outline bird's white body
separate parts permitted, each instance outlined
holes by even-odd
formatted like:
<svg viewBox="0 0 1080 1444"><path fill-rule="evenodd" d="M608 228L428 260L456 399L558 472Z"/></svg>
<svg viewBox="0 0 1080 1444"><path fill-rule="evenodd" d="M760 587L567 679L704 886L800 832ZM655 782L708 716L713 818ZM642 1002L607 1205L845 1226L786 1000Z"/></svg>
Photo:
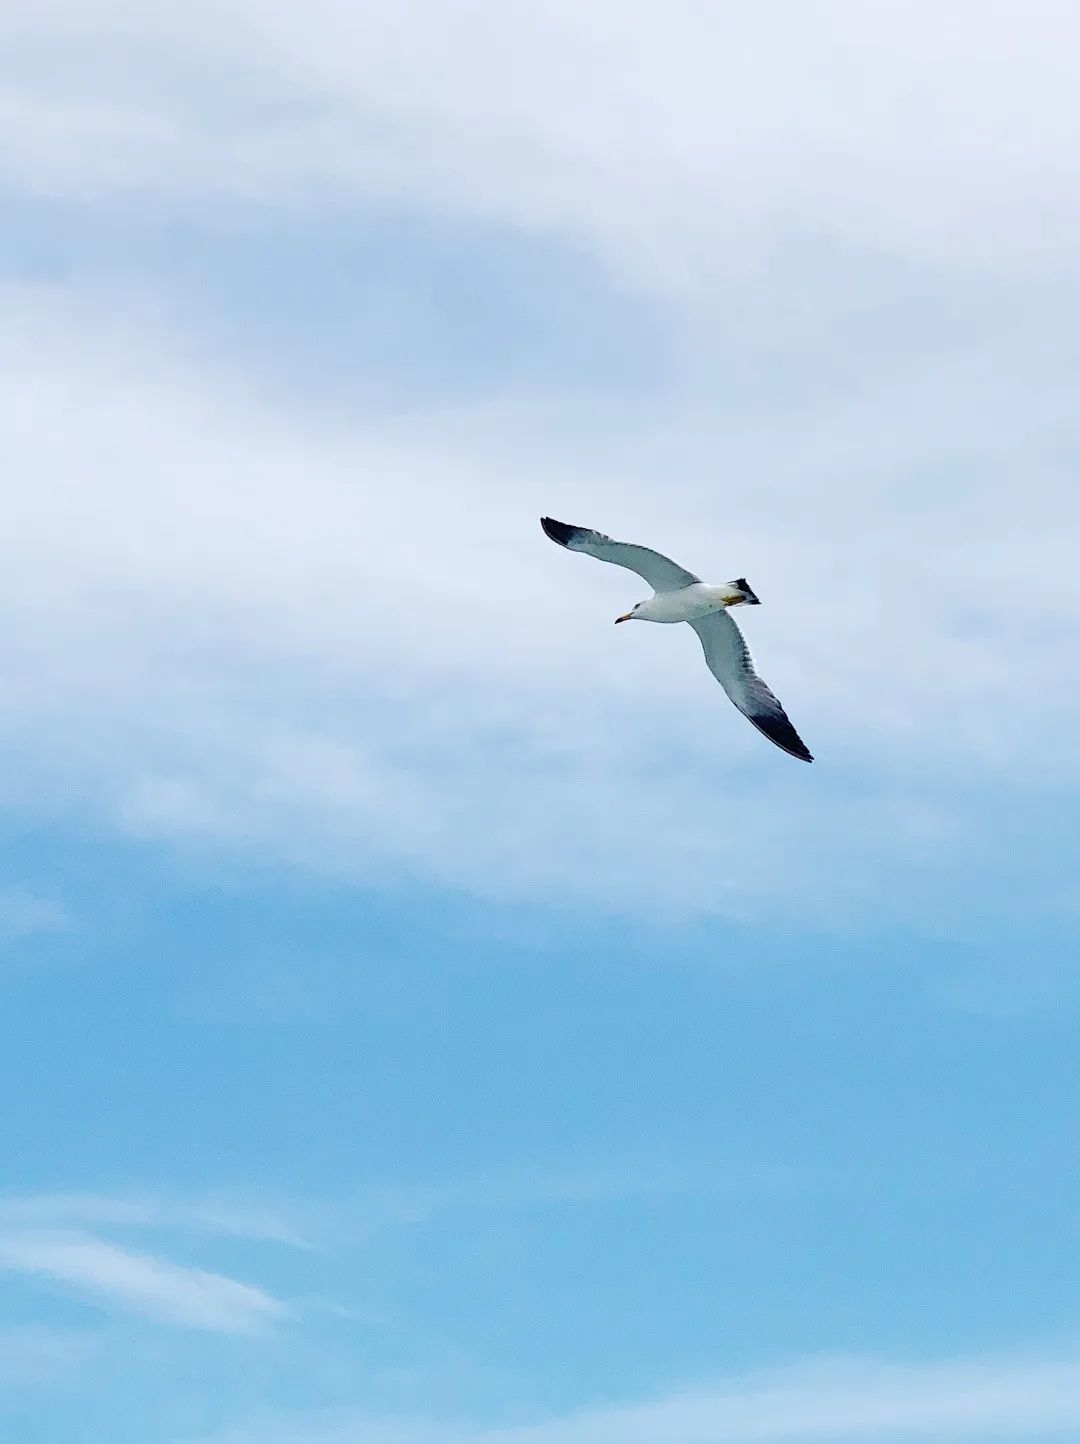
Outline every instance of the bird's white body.
<svg viewBox="0 0 1080 1444"><path fill-rule="evenodd" d="M635 607L628 616L632 619L666 623L689 622L743 602L746 598L729 584L716 586L698 582L675 591L658 592L651 598Z"/></svg>

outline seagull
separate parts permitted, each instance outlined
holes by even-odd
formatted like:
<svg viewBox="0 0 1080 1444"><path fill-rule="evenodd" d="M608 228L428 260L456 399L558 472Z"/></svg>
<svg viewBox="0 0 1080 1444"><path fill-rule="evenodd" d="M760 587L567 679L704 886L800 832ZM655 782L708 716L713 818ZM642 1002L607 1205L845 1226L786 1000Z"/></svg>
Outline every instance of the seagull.
<svg viewBox="0 0 1080 1444"><path fill-rule="evenodd" d="M747 644L728 610L741 604L758 605L760 601L743 577L722 585L710 585L662 554L644 547L618 542L600 532L543 517L540 525L548 537L560 546L633 571L654 588L654 595L614 620L618 623L637 619L662 623L689 622L700 639L708 667L735 705L762 734L788 754L806 762L814 760L774 694L756 672Z"/></svg>

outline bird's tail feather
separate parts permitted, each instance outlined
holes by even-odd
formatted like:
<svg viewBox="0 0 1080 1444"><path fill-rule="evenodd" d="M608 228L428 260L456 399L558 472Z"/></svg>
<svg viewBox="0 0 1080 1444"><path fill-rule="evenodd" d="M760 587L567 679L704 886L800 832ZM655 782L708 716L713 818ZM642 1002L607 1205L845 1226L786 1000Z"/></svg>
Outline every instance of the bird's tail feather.
<svg viewBox="0 0 1080 1444"><path fill-rule="evenodd" d="M760 600L751 588L745 578L739 578L728 584L743 593L745 604L760 605Z"/></svg>

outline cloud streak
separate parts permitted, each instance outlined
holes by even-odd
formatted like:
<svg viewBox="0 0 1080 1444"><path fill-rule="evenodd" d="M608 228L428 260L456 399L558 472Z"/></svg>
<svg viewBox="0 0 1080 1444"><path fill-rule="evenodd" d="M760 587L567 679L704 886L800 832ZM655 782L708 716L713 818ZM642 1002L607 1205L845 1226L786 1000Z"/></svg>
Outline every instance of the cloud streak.
<svg viewBox="0 0 1080 1444"><path fill-rule="evenodd" d="M162 1323L215 1332L235 1334L259 1333L285 1317L285 1305L263 1290L213 1272L182 1266L158 1257L129 1250L81 1232L12 1229L0 1227L0 1268L45 1279L71 1288L84 1297L99 1304L143 1315Z"/></svg>
<svg viewBox="0 0 1080 1444"><path fill-rule="evenodd" d="M226 1194L177 1199L144 1194L57 1193L0 1196L0 1224L43 1226L120 1226L207 1234L307 1247L307 1241L280 1212Z"/></svg>

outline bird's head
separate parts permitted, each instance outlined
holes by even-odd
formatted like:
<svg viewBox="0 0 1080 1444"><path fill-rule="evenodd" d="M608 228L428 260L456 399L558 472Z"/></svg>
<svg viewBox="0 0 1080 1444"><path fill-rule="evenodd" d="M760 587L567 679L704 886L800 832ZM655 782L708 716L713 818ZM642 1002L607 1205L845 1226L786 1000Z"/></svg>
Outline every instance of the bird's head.
<svg viewBox="0 0 1080 1444"><path fill-rule="evenodd" d="M640 608L644 606L644 602L639 602L628 612L615 618L615 624L635 619L635 615L639 612Z"/></svg>

